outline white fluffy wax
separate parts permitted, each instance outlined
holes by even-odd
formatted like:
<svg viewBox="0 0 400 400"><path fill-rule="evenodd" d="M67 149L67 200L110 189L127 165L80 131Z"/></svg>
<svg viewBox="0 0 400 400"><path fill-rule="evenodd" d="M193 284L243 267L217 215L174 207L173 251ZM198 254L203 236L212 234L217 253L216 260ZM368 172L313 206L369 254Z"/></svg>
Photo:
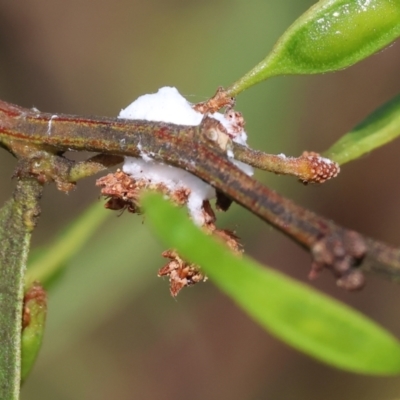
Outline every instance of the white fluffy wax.
<svg viewBox="0 0 400 400"><path fill-rule="evenodd" d="M215 197L215 189L187 171L151 160L151 155L142 152L142 158L126 157L123 167L123 171L134 179L146 179L155 184L162 183L172 191L183 188L189 188L191 192L187 204L190 214L196 224L203 225L204 221L202 209L203 201ZM141 96L126 108L121 111L118 117L128 119L139 119L151 121L172 123L183 125L199 125L203 117L201 113L194 110L189 102L174 87L164 87L154 94L148 94ZM217 113L210 115L221 122L228 131L231 123L224 118L223 114ZM243 131L237 135L236 141L241 144L246 145L247 134ZM253 170L246 164L245 172L251 175Z"/></svg>

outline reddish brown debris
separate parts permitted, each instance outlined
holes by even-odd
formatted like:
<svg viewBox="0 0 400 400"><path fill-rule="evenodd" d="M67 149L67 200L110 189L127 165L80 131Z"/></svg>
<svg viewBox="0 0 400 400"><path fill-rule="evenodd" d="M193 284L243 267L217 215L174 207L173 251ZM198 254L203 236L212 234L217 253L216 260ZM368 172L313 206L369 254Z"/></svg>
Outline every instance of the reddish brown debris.
<svg viewBox="0 0 400 400"><path fill-rule="evenodd" d="M126 210L133 213L139 213L140 209L138 204L139 190L137 183L122 171L118 169L115 173L111 173L101 178L96 181L96 186L101 187L101 194L109 200L105 203L105 208L113 210Z"/></svg>
<svg viewBox="0 0 400 400"><path fill-rule="evenodd" d="M236 235L234 231L226 229L216 229L213 233L215 236L220 238L228 247L231 250L236 254L239 255L243 253L243 249L241 244L239 241L240 237Z"/></svg>
<svg viewBox="0 0 400 400"><path fill-rule="evenodd" d="M180 257L176 250L169 250L161 254L165 257L171 259L164 267L159 270L158 276L168 276L169 278L171 295L174 297L185 287L190 286L207 279L201 272L201 268L195 264L189 263ZM216 228L215 223L216 219L215 214L210 205L209 201L204 201L203 205L204 219L205 223L203 227L206 233L219 237L229 248L237 254L241 254L241 247L238 241L238 237L232 232L228 230L220 230Z"/></svg>
<svg viewBox="0 0 400 400"><path fill-rule="evenodd" d="M181 258L175 250L167 250L162 253L162 256L170 260L166 265L159 270L158 275L160 277L165 276L169 276L170 288L170 292L173 297L176 297L182 288L189 286L207 279L200 271L200 268L194 264L188 263Z"/></svg>
<svg viewBox="0 0 400 400"><path fill-rule="evenodd" d="M213 97L206 101L193 105L193 109L203 114L214 113L224 107L228 110L233 108L235 103L235 99L227 95L226 91L222 87L218 87L217 91Z"/></svg>
<svg viewBox="0 0 400 400"><path fill-rule="evenodd" d="M169 278L171 295L174 297L185 287L190 286L207 279L201 272L201 268L194 264L189 263L180 257L176 250L169 250L162 253L163 257L169 258L170 260L164 267L159 270L158 276L168 276ZM241 254L242 250L238 240L239 238L231 231L217 229L215 223L216 219L215 214L211 207L209 201L204 201L203 206L204 217L205 223L203 227L206 233L219 237L231 250L237 254Z"/></svg>
<svg viewBox="0 0 400 400"><path fill-rule="evenodd" d="M31 318L31 312L28 305L27 305L31 300L35 300L36 304L46 305L47 297L46 293L44 289L38 282L34 282L31 288L25 293L23 301L22 327L22 331L30 324Z"/></svg>
<svg viewBox="0 0 400 400"><path fill-rule="evenodd" d="M180 188L172 192L162 183L154 184L147 179L135 180L125 173L118 169L115 173L111 173L97 180L95 184L101 188L101 194L108 199L104 207L113 210L126 210L133 213L140 213L139 198L140 191L145 189L157 191L166 195L177 205L182 205L186 204L191 190L187 188Z"/></svg>

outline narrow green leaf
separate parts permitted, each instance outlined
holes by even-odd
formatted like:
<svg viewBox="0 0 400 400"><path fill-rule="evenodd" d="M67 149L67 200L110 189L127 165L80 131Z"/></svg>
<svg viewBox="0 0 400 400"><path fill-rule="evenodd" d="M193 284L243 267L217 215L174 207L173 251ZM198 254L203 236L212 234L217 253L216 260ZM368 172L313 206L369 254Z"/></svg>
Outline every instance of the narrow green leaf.
<svg viewBox="0 0 400 400"><path fill-rule="evenodd" d="M68 262L86 243L98 228L111 214L105 210L101 203L96 202L75 219L73 223L60 235L56 239L51 245L49 245L46 251L40 250L29 264L25 280L25 288L31 287L34 281L39 281L44 287L48 288L49 286L68 264Z"/></svg>
<svg viewBox="0 0 400 400"><path fill-rule="evenodd" d="M364 154L369 152L397 138L400 134L400 94L378 109L352 130L337 141L331 148L324 152L324 156L335 161L341 165L358 158Z"/></svg>
<svg viewBox="0 0 400 400"><path fill-rule="evenodd" d="M354 64L383 48L400 36L400 1L393 0L320 0L293 23L281 37L267 57L228 89L228 95L233 96L255 84L273 76L285 74L310 74L323 73L342 69Z"/></svg>
<svg viewBox="0 0 400 400"><path fill-rule="evenodd" d="M328 364L349 371L368 374L387 375L400 373L400 344L392 335L360 313L337 301L283 275L269 268L260 266L246 257L238 258L229 251L225 247L193 225L182 210L178 209L157 195L149 194L144 197L143 202L147 215L146 220L150 221L156 231L167 245L175 248L188 260L201 266L214 283L227 294L254 319L272 334L294 347Z"/></svg>

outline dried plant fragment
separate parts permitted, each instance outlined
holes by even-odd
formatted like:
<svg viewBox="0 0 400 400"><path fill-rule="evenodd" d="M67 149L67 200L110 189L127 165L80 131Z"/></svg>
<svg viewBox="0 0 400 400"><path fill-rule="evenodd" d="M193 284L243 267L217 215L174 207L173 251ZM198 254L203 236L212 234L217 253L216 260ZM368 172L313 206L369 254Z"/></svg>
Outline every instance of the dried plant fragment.
<svg viewBox="0 0 400 400"><path fill-rule="evenodd" d="M115 173L111 173L101 178L96 181L96 186L101 187L101 194L108 199L104 207L111 210L126 210L132 213L140 213L140 210L138 202L138 194L139 189L137 183L130 178L127 174L118 169Z"/></svg>
<svg viewBox="0 0 400 400"><path fill-rule="evenodd" d="M162 256L170 260L166 265L159 270L158 275L159 277L168 276L170 284L170 292L173 297L176 297L182 288L189 286L207 279L200 271L200 268L194 264L190 264L183 260L175 250L168 250L164 252L163 251Z"/></svg>
<svg viewBox="0 0 400 400"><path fill-rule="evenodd" d="M115 173L111 173L104 177L100 178L96 181L96 185L101 187L101 194L107 198L108 200L104 207L113 210L122 210L127 209L127 211L138 214L141 213L139 201L140 192L145 189L149 190L153 190L168 196L176 205L183 205L187 203L190 195L190 189L186 188L178 188L172 191L165 185L160 183L154 183L147 179L142 179L136 180L119 169Z"/></svg>
<svg viewBox="0 0 400 400"><path fill-rule="evenodd" d="M235 104L235 99L227 94L224 88L219 87L213 97L208 100L204 102L199 103L193 106L195 110L203 114L214 113L218 111L224 107L228 110L232 109Z"/></svg>
<svg viewBox="0 0 400 400"><path fill-rule="evenodd" d="M362 289L365 283L365 278L362 272L357 268L361 263L365 256L367 251L367 247L365 242L361 235L353 231L343 231L341 236L338 234L327 236L321 239L313 246L312 251L313 258L312 268L309 275L309 279L314 279L325 268L330 269L337 279L338 286L351 291Z"/></svg>
<svg viewBox="0 0 400 400"><path fill-rule="evenodd" d="M179 256L176 250L169 250L162 253L162 256L171 260L163 267L159 270L158 275L160 277L168 276L170 284L170 292L173 297L176 297L180 291L185 287L191 286L199 282L206 281L207 277L202 274L200 266L187 262ZM238 238L233 231L225 230L221 230L216 228L215 224L216 218L209 202L205 201L203 205L204 219L206 221L203 229L209 234L211 234L221 239L234 253L239 255L243 252Z"/></svg>

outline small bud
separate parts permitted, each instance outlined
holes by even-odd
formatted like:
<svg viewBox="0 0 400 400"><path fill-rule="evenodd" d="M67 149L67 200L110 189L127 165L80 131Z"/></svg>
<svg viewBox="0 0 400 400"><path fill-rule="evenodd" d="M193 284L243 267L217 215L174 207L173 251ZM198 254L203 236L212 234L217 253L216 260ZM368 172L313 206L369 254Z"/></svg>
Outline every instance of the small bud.
<svg viewBox="0 0 400 400"><path fill-rule="evenodd" d="M306 171L304 171L304 175L300 179L305 182L310 183L322 183L337 176L340 171L340 168L338 164L326 158L322 157L317 153L310 152L304 152L300 159L305 160L307 163Z"/></svg>

